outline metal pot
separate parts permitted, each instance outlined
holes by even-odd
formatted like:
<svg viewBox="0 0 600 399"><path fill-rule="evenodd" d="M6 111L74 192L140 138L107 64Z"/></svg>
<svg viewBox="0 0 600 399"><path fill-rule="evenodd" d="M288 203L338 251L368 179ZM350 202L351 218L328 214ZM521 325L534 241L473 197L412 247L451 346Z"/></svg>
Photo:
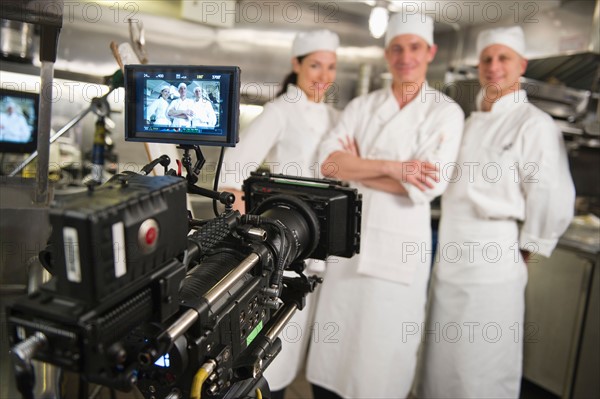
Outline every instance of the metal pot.
<svg viewBox="0 0 600 399"><path fill-rule="evenodd" d="M12 61L28 63L31 63L33 58L33 42L34 28L32 24L16 21L1 19L0 22L0 47L2 58Z"/></svg>

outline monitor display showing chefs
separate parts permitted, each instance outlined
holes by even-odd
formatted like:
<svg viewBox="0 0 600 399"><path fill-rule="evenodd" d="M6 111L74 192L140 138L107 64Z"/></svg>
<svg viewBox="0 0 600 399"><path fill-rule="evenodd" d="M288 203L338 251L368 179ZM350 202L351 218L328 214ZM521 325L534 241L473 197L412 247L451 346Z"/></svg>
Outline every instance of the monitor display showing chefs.
<svg viewBox="0 0 600 399"><path fill-rule="evenodd" d="M21 109L12 99L8 99L4 105L4 110L0 114L0 141L4 141L18 143L24 143L30 141L32 129L29 125Z"/></svg>

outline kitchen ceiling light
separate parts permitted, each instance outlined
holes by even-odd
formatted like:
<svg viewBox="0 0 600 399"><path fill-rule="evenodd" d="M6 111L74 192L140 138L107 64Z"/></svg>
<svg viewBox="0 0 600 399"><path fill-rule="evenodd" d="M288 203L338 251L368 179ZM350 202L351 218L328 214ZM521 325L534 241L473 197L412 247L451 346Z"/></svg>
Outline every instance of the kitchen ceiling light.
<svg viewBox="0 0 600 399"><path fill-rule="evenodd" d="M369 28L371 35L375 38L381 38L386 31L388 23L389 16L389 12L386 7L376 6L371 11L369 19Z"/></svg>

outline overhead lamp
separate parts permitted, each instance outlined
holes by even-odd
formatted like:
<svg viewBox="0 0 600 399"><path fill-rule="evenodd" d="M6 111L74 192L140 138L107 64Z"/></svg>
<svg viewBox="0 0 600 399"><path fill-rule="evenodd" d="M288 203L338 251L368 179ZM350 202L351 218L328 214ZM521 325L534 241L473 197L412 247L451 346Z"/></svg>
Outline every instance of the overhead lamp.
<svg viewBox="0 0 600 399"><path fill-rule="evenodd" d="M369 19L369 30L371 35L375 38L381 38L385 33L387 28L389 17L389 12L387 8L379 5L372 8Z"/></svg>

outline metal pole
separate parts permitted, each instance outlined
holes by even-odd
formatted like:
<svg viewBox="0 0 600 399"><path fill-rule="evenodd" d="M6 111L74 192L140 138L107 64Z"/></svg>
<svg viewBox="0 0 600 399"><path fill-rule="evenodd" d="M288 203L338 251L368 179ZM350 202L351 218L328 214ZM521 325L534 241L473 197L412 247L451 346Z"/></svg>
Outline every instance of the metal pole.
<svg viewBox="0 0 600 399"><path fill-rule="evenodd" d="M256 253L251 253L234 269L231 271L214 286L203 296L210 306L213 304L241 278L246 273L250 270L260 261L260 257ZM171 343L182 335L195 323L199 316L197 311L190 309L182 315L166 330L166 334L169 338Z"/></svg>
<svg viewBox="0 0 600 399"><path fill-rule="evenodd" d="M211 306L214 303L227 291L246 273L250 270L260 261L260 257L255 253L250 253L236 268L231 271L205 294L204 297Z"/></svg>
<svg viewBox="0 0 600 399"><path fill-rule="evenodd" d="M51 125L52 95L53 73L54 62L44 61L41 66L41 82L40 111L38 123L38 138L37 147L38 159L36 175L36 190L34 202L41 204L48 203L48 182L49 160L50 133Z"/></svg>
<svg viewBox="0 0 600 399"><path fill-rule="evenodd" d="M266 336L271 342L274 341L284 328L291 319L298 309L297 304L291 304L283 307L275 316L277 319L273 326L266 332Z"/></svg>

